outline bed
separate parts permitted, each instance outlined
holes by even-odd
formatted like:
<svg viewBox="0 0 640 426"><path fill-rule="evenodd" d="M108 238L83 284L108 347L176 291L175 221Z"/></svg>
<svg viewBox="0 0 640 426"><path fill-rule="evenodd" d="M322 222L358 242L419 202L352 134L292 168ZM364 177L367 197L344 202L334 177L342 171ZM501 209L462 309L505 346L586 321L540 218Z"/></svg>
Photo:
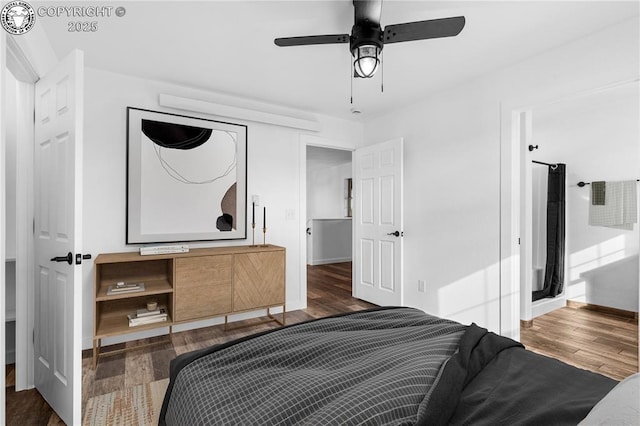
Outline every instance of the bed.
<svg viewBox="0 0 640 426"><path fill-rule="evenodd" d="M473 324L469 326L429 315L417 309L394 307L367 310L318 319L257 334L224 344L181 355L171 362L170 381L164 400L159 421L161 425L194 425L215 424L256 425L297 424L316 425L349 424L438 425L442 424L493 425L575 425L584 420L595 405L617 385L616 381L528 351L518 342L492 333Z"/></svg>

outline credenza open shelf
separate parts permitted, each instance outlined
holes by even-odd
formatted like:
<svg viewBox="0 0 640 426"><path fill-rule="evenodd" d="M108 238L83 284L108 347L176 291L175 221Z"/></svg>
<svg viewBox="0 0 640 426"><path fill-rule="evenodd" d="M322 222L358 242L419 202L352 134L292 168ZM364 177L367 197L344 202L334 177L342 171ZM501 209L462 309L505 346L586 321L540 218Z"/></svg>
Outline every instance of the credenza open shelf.
<svg viewBox="0 0 640 426"><path fill-rule="evenodd" d="M95 258L94 283L94 321L93 354L95 367L100 355L118 353L122 351L101 352L102 339L162 327L167 328L171 339L172 325L221 316L226 316L233 313L283 306L282 321L268 315L283 325L285 321L285 248L268 244L267 246L240 246L193 249L186 253L154 255L141 255L137 252L100 254ZM167 321L130 327L127 314L146 308L147 302L152 300L167 307L168 315ZM144 291L107 295L108 288L119 282L132 283L145 283Z"/></svg>

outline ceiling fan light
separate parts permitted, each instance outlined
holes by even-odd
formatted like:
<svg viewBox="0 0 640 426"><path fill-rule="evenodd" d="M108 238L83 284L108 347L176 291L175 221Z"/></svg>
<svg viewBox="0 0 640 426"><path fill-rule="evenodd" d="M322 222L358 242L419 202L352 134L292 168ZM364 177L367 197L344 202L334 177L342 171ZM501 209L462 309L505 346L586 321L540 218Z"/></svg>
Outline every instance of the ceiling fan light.
<svg viewBox="0 0 640 426"><path fill-rule="evenodd" d="M353 56L355 57L354 66L355 71L361 78L369 78L374 75L380 62L379 55L380 57L380 48L374 45L362 45L353 50Z"/></svg>

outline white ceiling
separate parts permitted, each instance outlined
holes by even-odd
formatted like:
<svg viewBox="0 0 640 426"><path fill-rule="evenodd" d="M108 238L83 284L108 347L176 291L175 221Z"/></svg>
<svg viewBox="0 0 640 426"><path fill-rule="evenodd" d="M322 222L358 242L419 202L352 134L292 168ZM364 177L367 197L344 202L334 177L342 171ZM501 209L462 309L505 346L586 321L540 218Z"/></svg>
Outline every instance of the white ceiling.
<svg viewBox="0 0 640 426"><path fill-rule="evenodd" d="M329 168L351 163L352 159L352 152L347 150L343 150L311 146L307 146L307 171L313 171L319 169Z"/></svg>
<svg viewBox="0 0 640 426"><path fill-rule="evenodd" d="M207 1L77 2L72 5L125 6L126 14L122 17L98 18L98 31L91 33L68 33L68 18L37 17L37 25L42 25L58 57L62 58L73 48L84 50L86 66L154 79L308 111L355 120L392 110L426 97L431 93L517 62L638 15L638 1L496 1L416 1L384 0L381 25L453 16L464 15L467 23L459 37L392 44L384 48L384 93L380 92L381 72L372 79L355 79L353 83L354 103L350 105L350 75L351 57L346 44L280 48L274 45L273 39L279 37L321 34L349 33L353 22L352 0L326 1L237 1ZM64 2L31 2L34 7L69 4ZM356 116L349 111L354 107L364 113Z"/></svg>

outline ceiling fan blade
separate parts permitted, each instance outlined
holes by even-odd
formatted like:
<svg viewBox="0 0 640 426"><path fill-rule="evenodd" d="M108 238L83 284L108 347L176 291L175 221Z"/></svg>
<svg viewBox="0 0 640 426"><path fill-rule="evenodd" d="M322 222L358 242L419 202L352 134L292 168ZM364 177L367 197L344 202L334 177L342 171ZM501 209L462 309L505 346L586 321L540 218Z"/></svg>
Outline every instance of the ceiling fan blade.
<svg viewBox="0 0 640 426"><path fill-rule="evenodd" d="M336 34L334 35L324 35L306 36L292 37L276 38L274 41L275 44L281 47L324 44L332 44L349 43L350 36L347 34Z"/></svg>
<svg viewBox="0 0 640 426"><path fill-rule="evenodd" d="M418 40L447 37L456 36L461 32L465 25L465 16L420 21L386 26L384 30L384 44Z"/></svg>
<svg viewBox="0 0 640 426"><path fill-rule="evenodd" d="M380 25L381 16L382 0L353 0L354 7L355 11L355 25L364 21L368 21L376 26Z"/></svg>

